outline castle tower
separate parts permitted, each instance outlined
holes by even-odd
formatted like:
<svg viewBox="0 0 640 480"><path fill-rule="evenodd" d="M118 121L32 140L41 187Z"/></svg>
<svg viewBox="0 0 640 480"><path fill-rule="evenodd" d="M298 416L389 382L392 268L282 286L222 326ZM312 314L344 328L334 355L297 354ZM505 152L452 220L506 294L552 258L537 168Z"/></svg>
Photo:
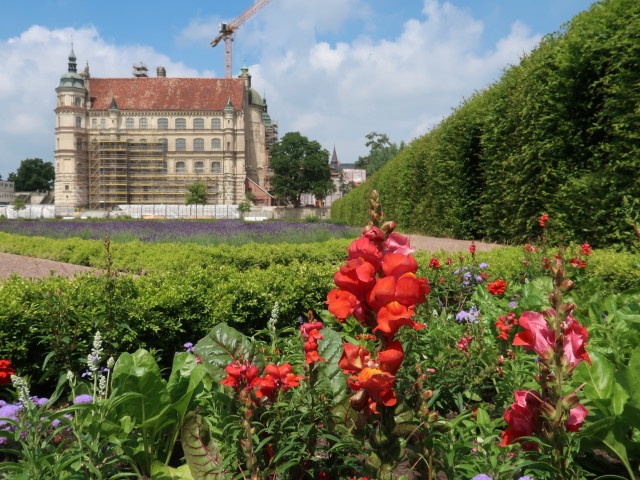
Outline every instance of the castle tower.
<svg viewBox="0 0 640 480"><path fill-rule="evenodd" d="M54 159L56 176L55 189L55 205L62 207L87 207L88 201L87 117L87 91L84 78L77 71L76 57L72 48L68 58L68 71L61 77L59 85L56 89L57 98Z"/></svg>

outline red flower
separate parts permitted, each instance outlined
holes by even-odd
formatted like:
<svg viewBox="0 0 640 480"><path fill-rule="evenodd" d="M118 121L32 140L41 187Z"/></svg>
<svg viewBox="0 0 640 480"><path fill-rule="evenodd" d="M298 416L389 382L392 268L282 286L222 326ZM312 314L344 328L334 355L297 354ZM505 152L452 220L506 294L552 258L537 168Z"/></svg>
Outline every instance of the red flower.
<svg viewBox="0 0 640 480"><path fill-rule="evenodd" d="M0 385L10 384L11 380L11 375L15 375L15 371L11 366L10 360L4 360L0 359Z"/></svg>
<svg viewBox="0 0 640 480"><path fill-rule="evenodd" d="M499 316L498 321L494 322L495 327L501 332L495 337L504 340L508 340L510 330L514 327L515 314L511 313L506 316Z"/></svg>
<svg viewBox="0 0 640 480"><path fill-rule="evenodd" d="M347 250L349 254L348 260L361 259L373 265L375 270L379 270L382 257L382 254L374 242L365 237L361 237L350 244Z"/></svg>
<svg viewBox="0 0 640 480"><path fill-rule="evenodd" d="M401 343L397 339L388 344L387 348L378 354L378 363L381 370L395 375L399 369L404 359L404 352Z"/></svg>
<svg viewBox="0 0 640 480"><path fill-rule="evenodd" d="M506 282L503 280L496 280L488 285L488 291L493 295L498 295L503 294L507 286Z"/></svg>
<svg viewBox="0 0 640 480"><path fill-rule="evenodd" d="M461 337L457 343L456 344L456 348L462 352L466 355L468 355L469 351L469 347L473 339L473 337L469 335L464 335L466 336Z"/></svg>
<svg viewBox="0 0 640 480"><path fill-rule="evenodd" d="M587 263L585 260L581 260L576 258L572 258L571 257L570 262L574 268L581 268L585 269L587 265Z"/></svg>
<svg viewBox="0 0 640 480"><path fill-rule="evenodd" d="M536 249L532 246L529 244L525 244L524 249L528 252L536 252Z"/></svg>
<svg viewBox="0 0 640 480"><path fill-rule="evenodd" d="M370 359L370 352L361 346L357 346L343 341L344 350L341 358L339 361L339 367L342 368L345 374L352 373L356 373L362 370L368 363Z"/></svg>
<svg viewBox="0 0 640 480"><path fill-rule="evenodd" d="M453 260L451 258L447 257L446 259L446 263L447 265L451 265L453 262Z"/></svg>
<svg viewBox="0 0 640 480"><path fill-rule="evenodd" d="M537 429L540 421L540 408L542 401L539 392L532 390L522 390L514 392L515 401L504 413L504 419L510 427L501 433L502 439L499 445L504 446L515 443L518 438L525 436L533 436ZM529 442L523 445L523 450L534 450L536 447L535 443Z"/></svg>
<svg viewBox="0 0 640 480"><path fill-rule="evenodd" d="M325 361L327 360L319 356L318 349L318 343L315 341L308 341L304 344L305 356L305 363L310 364L320 361Z"/></svg>
<svg viewBox="0 0 640 480"><path fill-rule="evenodd" d="M431 259L429 263L429 268L436 269L436 268L440 268L441 266L439 262L439 259L434 257L434 258Z"/></svg>
<svg viewBox="0 0 640 480"><path fill-rule="evenodd" d="M581 254L587 256L592 254L592 251L590 245L587 243L585 243L581 245Z"/></svg>
<svg viewBox="0 0 640 480"><path fill-rule="evenodd" d="M577 432L583 424L585 419L588 414L588 410L581 404L578 404L577 406L571 409L569 413L569 417L565 423L565 427L567 432Z"/></svg>
<svg viewBox="0 0 640 480"><path fill-rule="evenodd" d="M412 273L405 273L401 277L397 278L390 276L378 278L377 282L368 295L367 302L374 310L378 311L384 306L391 302L396 301L408 307L426 302L426 296L430 291L430 287L427 279L423 277L419 279Z"/></svg>
<svg viewBox="0 0 640 480"><path fill-rule="evenodd" d="M337 287L352 293L359 299L363 299L366 292L375 284L376 276L376 268L370 263L360 258L348 260L334 275L334 281Z"/></svg>
<svg viewBox="0 0 640 480"><path fill-rule="evenodd" d="M220 382L221 384L232 387L237 391L243 388L252 387L252 384L257 377L259 372L257 367L255 365L251 365L247 360L242 363L236 360L230 363L225 369L227 376L224 380Z"/></svg>
<svg viewBox="0 0 640 480"><path fill-rule="evenodd" d="M518 322L525 330L515 335L513 345L521 345L527 350L534 350L544 360L551 355L555 341L555 335L542 314L535 312L524 312ZM588 332L585 326L580 325L570 313L562 328L563 338L563 355L571 371L582 361L586 361L591 365L591 360L585 349ZM555 315L555 311L550 309L545 312L549 315Z"/></svg>
<svg viewBox="0 0 640 480"><path fill-rule="evenodd" d="M406 255L398 253L388 253L383 257L382 270L386 276L393 276L397 278L406 273L416 273L418 266L415 258L411 255Z"/></svg>
<svg viewBox="0 0 640 480"><path fill-rule="evenodd" d="M543 315L537 312L528 312L524 312L519 319L520 326L524 328L524 331L517 333L514 338L513 345L519 345L530 351L533 350L543 359L547 358L552 354L555 338L555 333L549 326Z"/></svg>
<svg viewBox="0 0 640 480"><path fill-rule="evenodd" d="M339 289L334 289L329 292L326 303L328 304L328 310L341 322L354 312L354 310L359 303L355 295L347 291Z"/></svg>
<svg viewBox="0 0 640 480"><path fill-rule="evenodd" d="M322 322L318 322L312 323L303 323L300 327L301 336L306 340L310 338L317 340L323 340L323 338L319 331L324 328Z"/></svg>
<svg viewBox="0 0 640 480"><path fill-rule="evenodd" d="M349 382L351 388L357 391L362 389L366 391L369 397L369 407L371 411L376 412L376 404L379 402L386 406L392 406L396 404L396 395L393 386L395 380L395 376L376 368L365 367L356 377L352 377Z"/></svg>
<svg viewBox="0 0 640 480"><path fill-rule="evenodd" d="M257 378L252 382L253 386L257 387L256 396L258 399L265 397L272 401L279 390L284 391L293 387L299 386L299 381L305 377L292 374L292 366L287 363L280 366L270 364L265 367L266 376Z"/></svg>
<svg viewBox="0 0 640 480"><path fill-rule="evenodd" d="M472 243L469 247L469 252L473 255L475 254L476 250L476 245Z"/></svg>
<svg viewBox="0 0 640 480"><path fill-rule="evenodd" d="M371 241L375 244L377 248L381 250L384 243L386 239L384 232L380 228L373 226L366 226L363 230L361 237L365 237Z"/></svg>
<svg viewBox="0 0 640 480"><path fill-rule="evenodd" d="M392 338L397 332L401 326L406 325L417 330L424 328L424 324L417 323L410 319L414 313L414 306L408 307L398 302L393 301L380 309L377 316L377 325L372 331L376 331L380 330Z"/></svg>
<svg viewBox="0 0 640 480"><path fill-rule="evenodd" d="M549 218L549 216L548 214L544 214L540 217L539 221L539 225L544 228L545 226L546 228L546 224Z"/></svg>

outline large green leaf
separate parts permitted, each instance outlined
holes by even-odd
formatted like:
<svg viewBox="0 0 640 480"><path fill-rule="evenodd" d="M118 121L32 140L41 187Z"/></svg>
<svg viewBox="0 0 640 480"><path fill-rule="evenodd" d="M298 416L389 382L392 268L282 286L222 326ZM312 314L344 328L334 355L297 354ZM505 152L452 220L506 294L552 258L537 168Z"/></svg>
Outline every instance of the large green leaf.
<svg viewBox="0 0 640 480"><path fill-rule="evenodd" d="M206 369L198 364L196 358L185 351L174 356L173 367L167 385L168 392L174 407L178 412L181 417L185 415L195 391L201 383L202 379L206 374Z"/></svg>
<svg viewBox="0 0 640 480"><path fill-rule="evenodd" d="M573 377L576 382L585 382L584 392L591 402L601 411L606 415L618 415L622 414L627 400L629 396L623 387L616 381L615 374L615 367L604 357L596 353L591 353L590 357L592 361L591 367L584 361L575 369Z"/></svg>
<svg viewBox="0 0 640 480"><path fill-rule="evenodd" d="M155 461L152 466L151 473L151 480L195 480L191 473L188 465L182 465L181 467L175 468L165 465L161 462Z"/></svg>
<svg viewBox="0 0 640 480"><path fill-rule="evenodd" d="M324 328L321 332L324 339L318 342L318 355L327 361L315 363L318 370L318 382L321 387L327 388L331 391L334 406L340 403L347 397L347 385L346 378L338 364L344 349L342 339L339 333L329 328Z"/></svg>
<svg viewBox="0 0 640 480"><path fill-rule="evenodd" d="M196 344L195 349L197 355L200 356L202 363L211 374L216 381L221 381L226 377L225 368L228 364L236 360L241 362L246 360L257 365L259 369L262 369L264 362L261 356L257 355L253 344L249 338L225 323L221 323L213 328L209 333Z"/></svg>
<svg viewBox="0 0 640 480"><path fill-rule="evenodd" d="M207 425L203 418L194 412L189 412L185 417L182 428L181 433L182 446L187 463L195 480L214 480L218 478L224 478L223 474L211 473L221 465L220 453L217 445L215 441L211 436Z"/></svg>

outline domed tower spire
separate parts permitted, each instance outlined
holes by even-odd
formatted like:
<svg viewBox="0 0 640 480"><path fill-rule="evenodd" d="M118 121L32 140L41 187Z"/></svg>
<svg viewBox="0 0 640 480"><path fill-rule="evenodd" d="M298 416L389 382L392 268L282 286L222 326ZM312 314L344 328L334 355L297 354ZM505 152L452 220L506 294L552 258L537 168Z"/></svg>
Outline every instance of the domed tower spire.
<svg viewBox="0 0 640 480"><path fill-rule="evenodd" d="M73 46L72 44L70 55L69 53L68 62L69 60L68 67L68 72L78 73L77 72L77 65L76 61L77 59L73 50Z"/></svg>

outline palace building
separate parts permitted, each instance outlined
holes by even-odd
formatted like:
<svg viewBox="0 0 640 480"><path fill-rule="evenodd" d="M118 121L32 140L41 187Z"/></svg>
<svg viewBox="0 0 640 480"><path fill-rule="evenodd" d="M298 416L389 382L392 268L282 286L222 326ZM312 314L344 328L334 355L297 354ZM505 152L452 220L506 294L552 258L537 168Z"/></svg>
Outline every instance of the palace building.
<svg viewBox="0 0 640 480"><path fill-rule="evenodd" d="M268 149L277 139L277 126L269 117L266 101L251 87L251 76L244 66L238 78L170 78L163 67L158 67L156 77L149 77L145 66L134 66L134 76L130 78L91 78L88 66L79 75L73 49L69 55L68 72L62 75L57 91L55 141L55 206L85 209L111 208L123 204L184 204L188 186L200 181L206 185L207 204L238 205L250 192L255 204L270 205Z"/></svg>

